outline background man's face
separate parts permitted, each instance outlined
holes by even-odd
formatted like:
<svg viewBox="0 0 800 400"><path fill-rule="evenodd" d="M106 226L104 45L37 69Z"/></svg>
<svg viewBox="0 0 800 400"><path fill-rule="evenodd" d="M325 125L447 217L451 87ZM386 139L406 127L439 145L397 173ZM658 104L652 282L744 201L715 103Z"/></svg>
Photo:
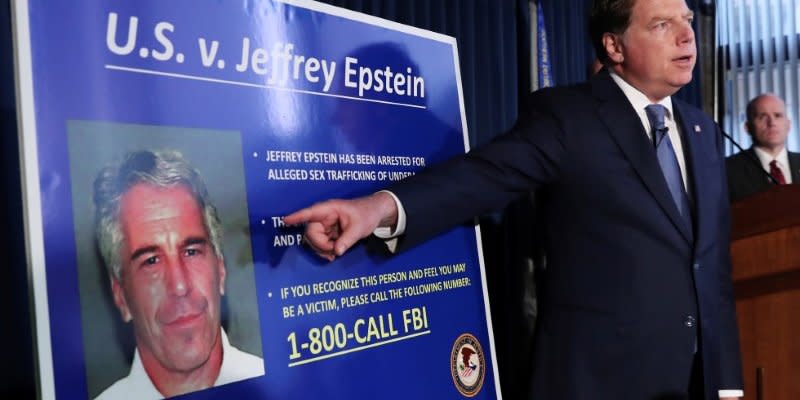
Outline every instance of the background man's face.
<svg viewBox="0 0 800 400"><path fill-rule="evenodd" d="M790 122L786 115L784 102L777 97L768 95L760 98L754 104L755 113L752 120L747 128L749 132L753 137L754 142L759 145L771 149L781 149L785 144L790 128Z"/></svg>
<svg viewBox="0 0 800 400"><path fill-rule="evenodd" d="M208 359L212 349L220 340L220 298L224 291L225 269L223 261L216 256L203 223L202 211L190 192L185 187L161 188L142 183L134 186L123 195L120 205L120 222L124 238L121 250L121 281L111 280L115 302L125 320L132 319L138 348L143 361L156 359L162 367L172 371L190 371L204 364Z"/></svg>
<svg viewBox="0 0 800 400"><path fill-rule="evenodd" d="M637 0L632 10L630 25L621 37L621 47L623 58L621 68L623 77L635 87L653 99L660 99L671 95L684 85L691 81L696 59L696 50L694 33L691 25L692 13L683 0Z"/></svg>

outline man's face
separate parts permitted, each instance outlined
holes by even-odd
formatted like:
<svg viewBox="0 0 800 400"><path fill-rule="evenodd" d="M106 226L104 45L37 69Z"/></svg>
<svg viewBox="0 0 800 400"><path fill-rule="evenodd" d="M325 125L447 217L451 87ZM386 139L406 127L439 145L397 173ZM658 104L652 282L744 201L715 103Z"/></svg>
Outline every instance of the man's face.
<svg viewBox="0 0 800 400"><path fill-rule="evenodd" d="M143 361L156 359L162 368L172 371L188 372L202 366L208 359L212 349L219 343L220 319L220 298L224 291L225 269L223 261L216 256L203 223L202 211L189 191L185 187L161 188L142 183L132 186L123 196L120 205L120 222L124 238L121 253L122 268L120 282L112 278L112 289L117 306L126 321L132 319L137 345Z"/></svg>
<svg viewBox="0 0 800 400"><path fill-rule="evenodd" d="M781 99L771 95L766 95L755 100L754 107L755 112L751 120L746 126L748 132L752 135L754 143L767 149L779 151L783 149L790 129L790 121L787 117L784 103Z"/></svg>
<svg viewBox="0 0 800 400"><path fill-rule="evenodd" d="M617 65L613 68L619 75L654 101L662 99L673 94L684 85L691 81L696 59L696 50L694 33L691 24L694 15L683 0L637 0L632 10L630 25L622 35L613 35L613 43L608 43L609 37L605 37L606 49L613 51L608 55Z"/></svg>

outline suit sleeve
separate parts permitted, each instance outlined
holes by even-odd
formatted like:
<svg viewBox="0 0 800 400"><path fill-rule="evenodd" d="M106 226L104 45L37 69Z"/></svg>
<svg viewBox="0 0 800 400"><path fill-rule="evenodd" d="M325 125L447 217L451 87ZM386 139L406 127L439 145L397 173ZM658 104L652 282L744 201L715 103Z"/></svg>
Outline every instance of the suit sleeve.
<svg viewBox="0 0 800 400"><path fill-rule="evenodd" d="M407 217L405 234L400 238L398 250L411 247L458 224L466 222L478 215L501 208L530 190L553 181L558 177L565 150L563 130L558 120L546 107L545 96L533 95L519 120L513 129L484 146L403 181L389 188L398 198L405 209Z"/></svg>

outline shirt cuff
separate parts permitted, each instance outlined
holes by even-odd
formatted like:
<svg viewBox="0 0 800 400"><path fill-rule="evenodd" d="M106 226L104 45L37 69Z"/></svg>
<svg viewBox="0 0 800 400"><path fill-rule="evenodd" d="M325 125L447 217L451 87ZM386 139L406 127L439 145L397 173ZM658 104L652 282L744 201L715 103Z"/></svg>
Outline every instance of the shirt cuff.
<svg viewBox="0 0 800 400"><path fill-rule="evenodd" d="M719 396L720 398L729 397L742 397L745 395L744 394L743 390L719 390Z"/></svg>
<svg viewBox="0 0 800 400"><path fill-rule="evenodd" d="M405 233L406 225L406 214L402 205L402 204L395 194L387 190L378 191L387 193L391 196L395 203L397 211L397 222L393 229L392 227L379 227L374 230L373 233L378 238L383 239L388 248L391 253L395 253L398 242L398 237Z"/></svg>

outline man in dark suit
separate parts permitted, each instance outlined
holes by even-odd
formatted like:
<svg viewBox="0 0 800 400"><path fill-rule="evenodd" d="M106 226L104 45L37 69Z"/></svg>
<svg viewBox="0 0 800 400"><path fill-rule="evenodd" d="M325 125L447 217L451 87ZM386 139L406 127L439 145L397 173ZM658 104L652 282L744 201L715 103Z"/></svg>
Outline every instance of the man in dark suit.
<svg viewBox="0 0 800 400"><path fill-rule="evenodd" d="M370 196L352 200L329 200L285 217L287 224L307 222L306 239L315 252L332 261L360 239L375 233L398 252L483 212L499 208L533 188L540 189L545 218L547 267L540 286L540 312L536 327L531 399L602 400L730 399L742 396L741 366L729 260L729 214L719 127L702 112L670 96L691 80L696 54L691 12L683 0L595 0L590 17L590 31L596 52L607 68L583 85L537 91L514 129L492 143Z"/></svg>
<svg viewBox="0 0 800 400"><path fill-rule="evenodd" d="M788 152L786 148L786 141L790 128L791 122L788 118L784 101L779 97L769 92L756 97L749 102L746 109L747 119L745 123L745 129L752 138L753 146L749 149L732 156L726 159L730 200L734 202L769 188L775 184L783 184L800 183L800 153ZM774 181L770 180L768 174L773 176Z"/></svg>

